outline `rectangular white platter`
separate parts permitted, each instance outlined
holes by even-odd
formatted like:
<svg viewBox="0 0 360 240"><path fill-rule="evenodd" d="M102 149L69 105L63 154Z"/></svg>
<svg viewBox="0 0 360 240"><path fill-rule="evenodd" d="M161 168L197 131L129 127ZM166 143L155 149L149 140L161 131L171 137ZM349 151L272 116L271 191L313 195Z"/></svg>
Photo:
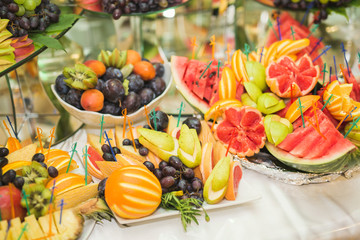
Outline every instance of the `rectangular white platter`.
<svg viewBox="0 0 360 240"><path fill-rule="evenodd" d="M261 198L261 197L257 192L253 190L250 184L243 180L241 180L239 184L238 193L237 197L235 201L228 201L224 199L220 203L211 205L204 202L204 207L207 211L218 210L235 206L251 202ZM118 216L114 214L117 221L119 225L125 226L129 226L143 224L160 220L163 220L172 217L178 216L181 214L177 211L173 210L166 210L162 208L158 208L152 215L138 219L125 219Z"/></svg>

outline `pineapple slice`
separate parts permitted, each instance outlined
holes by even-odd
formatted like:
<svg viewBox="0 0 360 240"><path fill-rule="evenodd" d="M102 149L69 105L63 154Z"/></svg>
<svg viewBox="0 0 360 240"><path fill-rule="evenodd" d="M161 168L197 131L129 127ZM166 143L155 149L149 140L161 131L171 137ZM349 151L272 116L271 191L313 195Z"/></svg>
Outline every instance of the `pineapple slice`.
<svg viewBox="0 0 360 240"><path fill-rule="evenodd" d="M65 239L70 240L77 239L81 234L83 229L84 219L81 215L77 214L76 214L70 209L66 209L68 210L63 210L61 218L61 225L60 222L60 211L54 212L54 219L59 235L60 239Z"/></svg>
<svg viewBox="0 0 360 240"><path fill-rule="evenodd" d="M7 230L8 224L7 220L3 220L1 221L0 222L0 230L5 231Z"/></svg>
<svg viewBox="0 0 360 240"><path fill-rule="evenodd" d="M58 233L55 225L53 216L52 215L51 222L51 226L49 224L50 224L50 220L49 215L46 215L39 218L38 221L46 237L47 235L48 237L50 230L51 230L51 233L55 235ZM48 238L51 240L52 240L56 239L53 237ZM51 227L51 229L49 228Z"/></svg>
<svg viewBox="0 0 360 240"><path fill-rule="evenodd" d="M5 239L6 234L6 230L0 230L0 239Z"/></svg>
<svg viewBox="0 0 360 240"><path fill-rule="evenodd" d="M28 223L28 229L25 233L25 234L29 240L32 239L37 239L45 236L39 224L34 215L30 215L30 216L25 217L25 223Z"/></svg>
<svg viewBox="0 0 360 240"><path fill-rule="evenodd" d="M18 240L27 240L27 239L24 234L23 234L21 238L19 239L22 229L21 222L20 218L15 218L11 220L11 226L9 230L9 239Z"/></svg>

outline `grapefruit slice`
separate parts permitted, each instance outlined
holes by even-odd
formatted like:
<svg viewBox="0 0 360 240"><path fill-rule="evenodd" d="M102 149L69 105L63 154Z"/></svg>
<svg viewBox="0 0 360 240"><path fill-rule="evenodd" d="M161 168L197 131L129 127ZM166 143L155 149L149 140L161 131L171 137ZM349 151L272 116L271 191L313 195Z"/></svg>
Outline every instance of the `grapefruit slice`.
<svg viewBox="0 0 360 240"><path fill-rule="evenodd" d="M103 161L105 161L104 160L100 154L96 151L96 149L90 146L88 146L88 153L89 155L87 159L87 165L89 174L90 174L94 177L99 179L103 179L104 177L104 176L100 170L96 162ZM85 158L82 159L84 165L85 167Z"/></svg>
<svg viewBox="0 0 360 240"><path fill-rule="evenodd" d="M264 120L260 112L255 108L248 106L244 106L240 108L233 108L231 107L225 110L223 117L224 120L220 121L216 126L215 137L219 140L224 144L226 148L230 145L229 152L236 154L240 157L252 156L260 150L265 144L266 137L264 125Z"/></svg>
<svg viewBox="0 0 360 240"><path fill-rule="evenodd" d="M237 195L238 191L238 187L241 179L242 179L242 168L240 162L241 161L235 160L231 162L230 169L230 173L227 191L225 195L225 198L230 201L232 201L236 200Z"/></svg>
<svg viewBox="0 0 360 240"><path fill-rule="evenodd" d="M270 63L266 70L266 81L272 92L283 98L299 97L308 94L315 86L320 73L319 66L314 66L311 59L308 55L305 55L294 62L291 58L287 56L282 57L277 60L277 62Z"/></svg>

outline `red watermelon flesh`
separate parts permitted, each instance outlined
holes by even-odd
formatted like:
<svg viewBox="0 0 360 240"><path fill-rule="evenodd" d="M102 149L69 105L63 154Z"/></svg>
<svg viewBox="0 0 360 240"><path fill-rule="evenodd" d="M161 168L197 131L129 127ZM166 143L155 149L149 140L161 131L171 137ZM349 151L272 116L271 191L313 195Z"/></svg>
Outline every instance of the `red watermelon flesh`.
<svg viewBox="0 0 360 240"><path fill-rule="evenodd" d="M186 57L178 56L177 59L177 69L179 77L184 78L186 70L188 66L189 62L188 63L188 58Z"/></svg>
<svg viewBox="0 0 360 240"><path fill-rule="evenodd" d="M189 90L192 91L194 83L195 77L196 79L197 70L200 65L202 65L202 63L196 60L190 60L188 63L188 65L184 75L183 80L186 84Z"/></svg>
<svg viewBox="0 0 360 240"><path fill-rule="evenodd" d="M353 84L352 91L350 94L350 96L353 100L358 101L360 101L360 88L354 76L350 69L350 73L349 74L348 69L343 67L344 66L340 65L341 70L343 74L343 76L346 82L350 84ZM349 75L350 74L350 77Z"/></svg>
<svg viewBox="0 0 360 240"><path fill-rule="evenodd" d="M277 147L297 157L302 158L311 159L318 158L335 153L341 146L341 149L348 148L349 150L355 147L349 140L345 139L341 133L339 132L328 118L321 110L316 110L317 118L319 122L320 131L326 138L324 138L312 127L308 121L305 122L305 128L303 128L302 118L298 118L294 123L294 131L286 137L284 141L280 143ZM308 117L312 123L316 124L315 116L311 108L304 113L304 116Z"/></svg>

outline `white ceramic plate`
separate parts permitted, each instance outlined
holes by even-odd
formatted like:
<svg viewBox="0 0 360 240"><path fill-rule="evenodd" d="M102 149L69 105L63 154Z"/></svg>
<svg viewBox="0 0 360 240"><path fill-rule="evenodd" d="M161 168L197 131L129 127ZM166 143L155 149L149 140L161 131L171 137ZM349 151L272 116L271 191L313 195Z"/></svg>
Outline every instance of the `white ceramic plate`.
<svg viewBox="0 0 360 240"><path fill-rule="evenodd" d="M82 122L88 125L100 127L100 120L102 115L104 115L104 123L103 127L113 127L117 124L122 124L124 118L121 116L116 116L108 114L103 114L96 112L81 110L65 102L57 93L55 89L55 84L52 84L51 87L53 93L64 109L71 115L78 119ZM162 94L160 95L147 105L148 111L150 111L154 108L158 106L161 100L166 94L170 88L172 79L171 74L170 63L164 63L165 71L163 78L166 83L166 88ZM143 120L145 117L145 111L143 106L135 112L127 115L133 122L137 122Z"/></svg>
<svg viewBox="0 0 360 240"><path fill-rule="evenodd" d="M241 180L239 184L238 195L236 200L232 201L222 200L220 203L211 205L204 203L204 207L207 211L210 210L215 210L234 206L239 205L253 201L262 197L252 189L252 188L245 180ZM124 225L128 226L142 224L155 221L164 219L176 216L179 217L180 213L174 210L167 210L160 208L149 216L143 218L137 219L126 219L119 217L114 214L117 221L120 225Z"/></svg>

